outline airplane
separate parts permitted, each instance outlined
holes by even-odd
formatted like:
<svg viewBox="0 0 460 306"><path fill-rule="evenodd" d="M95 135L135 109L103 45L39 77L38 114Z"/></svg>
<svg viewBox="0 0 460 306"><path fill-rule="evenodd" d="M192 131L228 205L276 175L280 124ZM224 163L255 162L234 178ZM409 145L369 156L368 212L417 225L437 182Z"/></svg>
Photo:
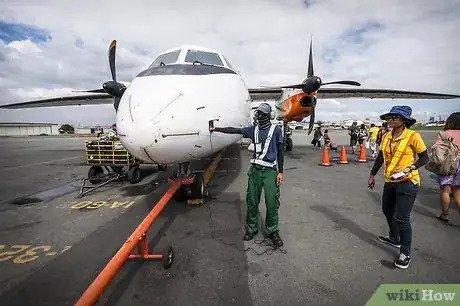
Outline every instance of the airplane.
<svg viewBox="0 0 460 306"><path fill-rule="evenodd" d="M269 97L280 99L281 103L277 108L286 128L288 121L300 121L304 118L310 116L309 134L313 127L318 93L323 98L346 98L350 97L385 98L421 98L444 99L460 98L460 96L440 94L389 90L365 89L321 89L323 85L334 84L361 85L353 81L343 81L323 83L320 78L314 75L312 57L312 45L310 41L310 54L307 77L302 83L271 88L248 88L239 72L234 68L223 54L212 49L199 46L185 45L167 50L159 54L149 67L140 72L130 83L121 83L116 79L115 58L117 41L113 40L110 45L108 55L112 80L104 83L100 89L77 91L82 94L2 105L1 109L15 109L80 105L113 104L116 115L116 128L121 143L130 154L143 162L161 165L178 164L175 178L192 176L191 161L208 157L241 140L242 135L212 133L208 130L213 125L240 127L252 124L251 111L251 102ZM202 198L204 191L204 181L202 175L196 173L192 184L182 187L179 191L182 195L190 189L193 198ZM292 138L286 137L288 149L292 149Z"/></svg>

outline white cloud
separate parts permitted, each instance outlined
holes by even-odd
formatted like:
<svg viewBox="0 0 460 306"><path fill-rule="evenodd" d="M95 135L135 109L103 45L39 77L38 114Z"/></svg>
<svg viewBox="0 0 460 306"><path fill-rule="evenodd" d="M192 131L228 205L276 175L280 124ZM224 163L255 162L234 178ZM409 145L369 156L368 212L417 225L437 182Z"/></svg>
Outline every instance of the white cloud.
<svg viewBox="0 0 460 306"><path fill-rule="evenodd" d="M315 73L325 81L348 79L360 81L363 88L390 88L451 93L460 93L460 43L458 39L460 0L447 0L424 2L414 0L346 1L335 0L315 1L307 8L302 0L204 1L137 1L130 3L119 0L112 0L109 5L96 1L60 1L42 0L39 5L33 0L15 1L4 1L0 11L5 22L19 22L49 31L52 40L44 43L35 43L27 40L8 43L0 42L0 104L9 103L67 92L71 89L98 88L110 78L106 49L112 39L118 39L117 60L117 75L120 80L128 81L151 63L158 52L186 43L204 45L222 51L244 77L248 86L284 84L298 81L306 74L309 39L313 33ZM337 118L374 116L388 110L394 104L407 104L413 107L415 115L422 119L428 116L423 112L448 114L460 109L460 100L432 101L342 99L344 100L319 100L317 116L318 120ZM73 120L69 113L80 116L85 123L107 121L111 123L115 114L110 106L88 106L74 108L7 111L0 111L0 120L58 121ZM362 35L362 41L344 34L367 24L381 25Z"/></svg>

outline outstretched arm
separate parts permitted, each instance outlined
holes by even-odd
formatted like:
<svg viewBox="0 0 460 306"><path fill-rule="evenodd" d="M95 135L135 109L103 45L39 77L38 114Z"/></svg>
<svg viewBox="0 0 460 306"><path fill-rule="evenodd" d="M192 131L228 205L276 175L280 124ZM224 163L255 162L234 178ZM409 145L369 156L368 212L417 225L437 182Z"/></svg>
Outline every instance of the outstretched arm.
<svg viewBox="0 0 460 306"><path fill-rule="evenodd" d="M229 134L243 134L242 128L226 127L216 127L210 131L214 131Z"/></svg>
<svg viewBox="0 0 460 306"><path fill-rule="evenodd" d="M247 127L238 128L232 127L216 127L210 128L210 132L215 131L228 134L238 134L243 135L244 138L252 138L252 136L254 133L254 126L249 126Z"/></svg>

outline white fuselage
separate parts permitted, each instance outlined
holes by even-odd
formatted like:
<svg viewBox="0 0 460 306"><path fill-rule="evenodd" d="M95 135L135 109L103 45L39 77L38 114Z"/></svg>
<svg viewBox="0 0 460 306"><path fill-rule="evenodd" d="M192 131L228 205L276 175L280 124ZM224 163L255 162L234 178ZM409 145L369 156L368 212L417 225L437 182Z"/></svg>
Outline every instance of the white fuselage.
<svg viewBox="0 0 460 306"><path fill-rule="evenodd" d="M147 163L169 164L186 162L211 155L236 142L241 139L241 135L217 133L209 133L209 121L216 119L214 126L224 126L241 127L250 124L250 97L247 89L240 75L235 73L205 73L189 75L173 73L160 74L154 73L150 75L137 76L126 90L120 102L116 122L120 140L127 150L134 156ZM197 65L196 69L204 69L209 68Z"/></svg>

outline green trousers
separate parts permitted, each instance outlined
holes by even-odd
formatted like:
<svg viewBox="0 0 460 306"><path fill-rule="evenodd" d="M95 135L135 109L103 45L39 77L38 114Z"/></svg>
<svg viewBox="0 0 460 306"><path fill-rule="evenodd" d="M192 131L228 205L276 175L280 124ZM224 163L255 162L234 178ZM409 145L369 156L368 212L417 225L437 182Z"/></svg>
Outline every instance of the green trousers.
<svg viewBox="0 0 460 306"><path fill-rule="evenodd" d="M261 198L262 188L264 192L266 206L266 215L265 228L268 235L278 231L278 211L280 204L280 189L276 182L278 172L274 169L266 168L261 169L252 165L251 166L248 172L248 184L246 197L247 211L246 217L247 231L250 233L254 233L258 231L259 202Z"/></svg>

